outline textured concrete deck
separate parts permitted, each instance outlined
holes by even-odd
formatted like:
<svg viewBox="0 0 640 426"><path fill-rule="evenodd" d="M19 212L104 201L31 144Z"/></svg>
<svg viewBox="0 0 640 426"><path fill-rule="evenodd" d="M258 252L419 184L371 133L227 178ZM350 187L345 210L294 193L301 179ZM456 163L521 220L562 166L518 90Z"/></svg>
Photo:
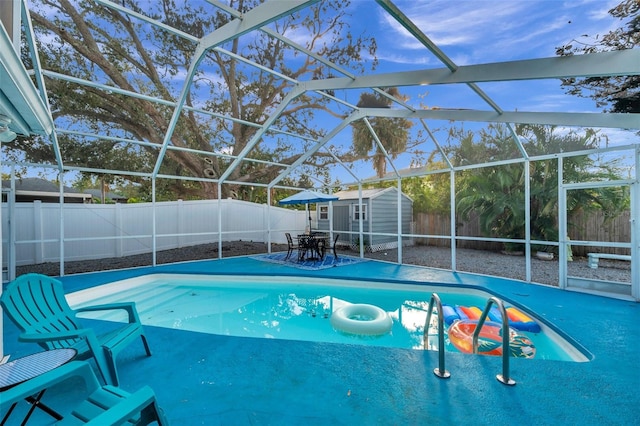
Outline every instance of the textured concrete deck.
<svg viewBox="0 0 640 426"><path fill-rule="evenodd" d="M640 377L640 304L500 279L371 261L354 265L317 271L302 271L279 265L273 265L243 257L113 272L63 277L67 292L150 272L185 273L246 274L248 270L270 275L297 275L383 279L476 286L494 293L506 300L524 305L585 347L594 356L590 362L579 363L541 360L511 359L511 375L518 383L512 387L504 386L494 378L501 370L501 359L447 352L446 365L452 376L448 381L437 378L432 372L437 365L437 353L433 352L348 345L217 336L151 327L146 328L154 356L145 358L142 344L130 346L119 358L118 365L123 388L133 391L145 384L152 386L172 425L214 425L241 424L264 425L295 424L469 424L557 424L610 425L635 424L638 420ZM44 400L62 411L83 389L77 383L70 382L50 389ZM37 351L39 347L17 342L17 332L5 317L5 351L15 357ZM51 424L50 418L37 411L32 424Z"/></svg>

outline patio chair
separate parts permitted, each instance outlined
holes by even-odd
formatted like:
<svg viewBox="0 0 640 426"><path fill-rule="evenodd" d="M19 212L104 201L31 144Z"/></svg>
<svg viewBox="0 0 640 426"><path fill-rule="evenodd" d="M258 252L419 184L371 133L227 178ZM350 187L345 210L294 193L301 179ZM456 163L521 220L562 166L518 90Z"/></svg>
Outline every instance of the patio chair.
<svg viewBox="0 0 640 426"><path fill-rule="evenodd" d="M147 356L152 355L134 303L117 303L85 307L73 310L68 305L61 282L45 275L30 273L21 276L7 286L0 299L0 303L8 316L22 331L19 340L25 342L33 342L48 350L67 347L77 349L79 359L94 358L105 384L118 385L119 381L115 361L118 353L137 337L141 337ZM83 327L76 314L82 312L113 310L123 310L127 313L128 321L127 325L117 327L104 335L97 336L93 329Z"/></svg>
<svg viewBox="0 0 640 426"><path fill-rule="evenodd" d="M297 236L298 242L298 260L299 262L304 261L305 258L310 250L310 237L305 234L301 234Z"/></svg>
<svg viewBox="0 0 640 426"><path fill-rule="evenodd" d="M146 386L132 394L110 385L101 386L89 364L83 361L74 361L15 386L1 393L0 406L3 412L7 412L18 402L66 380L75 377L83 377L86 387L87 398L78 405L70 414L66 414L56 425L91 425L95 426L123 424L146 425L155 422L161 426L169 424L162 410L158 407L155 395L152 389Z"/></svg>
<svg viewBox="0 0 640 426"><path fill-rule="evenodd" d="M318 240L318 246L317 251L321 260L324 258L327 249L325 239L322 239ZM336 247L337 242L339 238L340 234L335 234L334 241L333 239L333 243L329 248L333 251L334 259L335 260L339 259L338 258Z"/></svg>
<svg viewBox="0 0 640 426"><path fill-rule="evenodd" d="M337 242L340 236L340 234L336 234L331 248L333 252L334 258L336 260L338 259L337 250L336 251Z"/></svg>
<svg viewBox="0 0 640 426"><path fill-rule="evenodd" d="M285 260L287 260L291 255L293 251L296 247L295 246L292 238L290 233L285 233L288 245L288 251L286 257L285 255Z"/></svg>

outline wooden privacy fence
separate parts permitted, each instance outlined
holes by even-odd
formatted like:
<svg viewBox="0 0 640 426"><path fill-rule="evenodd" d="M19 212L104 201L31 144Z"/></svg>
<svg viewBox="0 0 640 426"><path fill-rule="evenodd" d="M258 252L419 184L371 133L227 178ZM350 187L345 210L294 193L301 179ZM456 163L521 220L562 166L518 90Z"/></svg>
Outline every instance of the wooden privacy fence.
<svg viewBox="0 0 640 426"><path fill-rule="evenodd" d="M569 219L568 229L570 238L574 240L614 242L622 242L629 243L631 240L631 212L627 211L614 218L608 218L604 212L599 210L588 214L582 213ZM630 250L626 249L603 247L594 248L585 246L580 247L574 246L573 253L584 257L589 252L595 251L603 253L630 254Z"/></svg>
<svg viewBox="0 0 640 426"><path fill-rule="evenodd" d="M215 200L161 202L155 204L155 216L152 203L118 204L64 204L62 210L57 203L16 203L11 212L7 203L2 203L2 224L3 266L7 266L9 257L14 255L17 266L59 261L61 252L60 245L61 226L63 227L64 243L64 260L69 261L118 257L152 252L154 225L156 236L156 250L163 250L217 242L221 232L223 241L251 241L264 242L268 241L267 228L272 229L271 242L286 244L285 232L295 233L304 230L308 219L306 212L273 207L268 210L266 205L228 199L219 201ZM61 212L64 218L61 223Z"/></svg>
<svg viewBox="0 0 640 426"><path fill-rule="evenodd" d="M630 211L626 211L614 218L607 218L604 211L596 211L587 213L581 213L569 219L568 229L570 239L576 241L620 242L629 243L631 239ZM414 217L414 234L443 236L447 238L415 238L415 244L447 247L450 247L450 234L451 224L450 217L436 214L424 213L416 213ZM479 219L476 217L464 222L459 219L456 223L456 235L466 237L484 237L480 231ZM458 240L456 247L483 250L498 251L503 249L503 244L499 242ZM572 253L577 256L585 256L589 252L595 251L603 253L628 254L630 250L610 247L596 247L572 245Z"/></svg>

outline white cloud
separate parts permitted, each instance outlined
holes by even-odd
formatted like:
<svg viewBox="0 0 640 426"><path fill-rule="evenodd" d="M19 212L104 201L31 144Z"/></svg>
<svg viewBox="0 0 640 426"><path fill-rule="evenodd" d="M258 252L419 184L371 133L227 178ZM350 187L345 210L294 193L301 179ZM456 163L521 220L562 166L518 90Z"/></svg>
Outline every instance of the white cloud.
<svg viewBox="0 0 640 426"><path fill-rule="evenodd" d="M458 58L458 65L482 62L496 62L519 58L549 57L555 55L555 48L585 34L603 34L620 23L608 16L608 11L618 0L608 1L599 0L567 1L548 0L534 1L459 1L426 2L402 1L397 5L430 40L437 44L450 58ZM378 10L379 27L388 29L377 34L380 56L390 60L415 55L416 51L423 51L428 55L426 48L386 12ZM399 54L400 49L413 52L405 55ZM390 55L387 51L395 51L396 55Z"/></svg>

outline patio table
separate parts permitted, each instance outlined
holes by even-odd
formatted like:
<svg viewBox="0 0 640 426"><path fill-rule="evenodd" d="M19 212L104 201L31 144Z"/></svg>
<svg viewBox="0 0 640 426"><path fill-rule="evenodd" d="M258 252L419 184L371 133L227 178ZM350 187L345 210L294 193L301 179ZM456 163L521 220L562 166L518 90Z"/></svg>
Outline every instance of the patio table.
<svg viewBox="0 0 640 426"><path fill-rule="evenodd" d="M316 233L309 234L302 234L297 236L299 244L298 257L299 261L308 260L314 260L312 261L322 260L324 257L326 246L326 239L327 237L325 233ZM310 256L306 257L308 253Z"/></svg>
<svg viewBox="0 0 640 426"><path fill-rule="evenodd" d="M66 348L62 348L37 353L22 357L0 365L0 400L2 399L1 392L5 391L19 384L27 381L43 374L69 362L74 359L77 353L76 349ZM53 417L57 420L61 420L63 416L41 402L46 389L42 389L34 396L30 396L24 399L31 404L31 406L21 425L25 425L35 409L37 407L41 409ZM5 424L18 402L14 402L0 422L0 426Z"/></svg>

